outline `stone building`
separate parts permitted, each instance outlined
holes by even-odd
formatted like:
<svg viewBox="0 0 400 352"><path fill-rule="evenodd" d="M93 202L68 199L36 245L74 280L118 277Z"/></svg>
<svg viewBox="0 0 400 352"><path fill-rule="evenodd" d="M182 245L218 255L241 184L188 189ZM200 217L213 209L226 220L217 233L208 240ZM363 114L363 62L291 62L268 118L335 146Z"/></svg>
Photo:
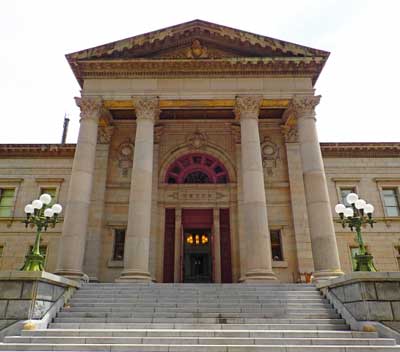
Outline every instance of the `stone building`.
<svg viewBox="0 0 400 352"><path fill-rule="evenodd" d="M34 240L33 230L22 225L24 205L44 193L50 193L64 208L62 223L44 233L42 247L46 257L46 270L75 278L87 274L91 280L110 282L117 280L154 280L160 282L233 282L277 279L283 282L305 281L305 273L314 273L315 279L333 277L352 270L352 257L357 249L354 234L337 223L333 208L354 190L374 205L377 223L374 228L364 230L367 247L374 257L378 271L399 271L400 235L399 189L400 183L400 143L318 143L314 108L321 98L314 95L314 85L329 55L327 52L202 21L196 20L67 55L67 59L82 89L82 97L75 99L81 110L80 130L77 144L41 145L12 144L0 146L0 269L19 269Z"/></svg>

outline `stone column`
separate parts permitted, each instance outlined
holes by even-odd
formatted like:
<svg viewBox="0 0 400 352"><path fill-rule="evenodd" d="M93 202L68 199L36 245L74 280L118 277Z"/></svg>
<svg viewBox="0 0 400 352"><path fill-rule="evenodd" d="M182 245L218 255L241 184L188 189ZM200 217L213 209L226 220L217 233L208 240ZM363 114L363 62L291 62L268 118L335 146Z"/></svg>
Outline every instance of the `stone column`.
<svg viewBox="0 0 400 352"><path fill-rule="evenodd" d="M183 242L182 235L182 210L180 207L176 207L175 212L175 246L174 269L174 282L177 283L182 282L180 281L184 278L181 278L183 256L182 249L183 245L182 240Z"/></svg>
<svg viewBox="0 0 400 352"><path fill-rule="evenodd" d="M221 253L220 240L221 242L220 235L220 219L219 208L214 208L213 211L213 226L214 244L213 242L214 250L214 262L215 266L214 271L215 276L214 281L216 283L221 283Z"/></svg>
<svg viewBox="0 0 400 352"><path fill-rule="evenodd" d="M313 258L315 271L314 278L317 281L323 280L339 276L343 274L341 270L331 209L322 157L316 129L315 106L320 102L320 96L305 96L293 98L291 106L297 117L299 139L304 181L307 208Z"/></svg>
<svg viewBox="0 0 400 352"><path fill-rule="evenodd" d="M236 114L240 118L241 132L241 165L242 179L244 230L246 238L246 273L244 279L246 282L255 281L277 280L272 271L271 248L270 237L268 225L266 201L259 132L258 121L259 108L262 98L257 96L239 96L236 100Z"/></svg>
<svg viewBox="0 0 400 352"><path fill-rule="evenodd" d="M154 123L159 114L158 99L155 97L142 97L133 99L136 113L136 130L135 145L131 179L131 185L129 202L128 221L125 244L124 259L124 268L119 281L149 281L152 279L149 271L149 261L152 193L153 153L154 129Z"/></svg>
<svg viewBox="0 0 400 352"><path fill-rule="evenodd" d="M81 111L80 129L72 169L62 233L59 245L58 263L56 273L74 279L80 279L84 275L82 270L85 248L86 236L88 228L89 207L91 195L95 162L98 123L102 108L102 102L100 98L96 97L74 98Z"/></svg>

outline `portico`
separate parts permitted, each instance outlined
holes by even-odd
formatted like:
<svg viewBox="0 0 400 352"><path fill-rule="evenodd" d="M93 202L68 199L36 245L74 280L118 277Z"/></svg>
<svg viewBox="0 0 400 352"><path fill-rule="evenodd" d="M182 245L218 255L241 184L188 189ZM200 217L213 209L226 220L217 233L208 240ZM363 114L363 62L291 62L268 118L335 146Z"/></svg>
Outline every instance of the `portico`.
<svg viewBox="0 0 400 352"><path fill-rule="evenodd" d="M82 112L81 129L73 166L62 238L63 248L57 272L66 276L80 278L87 270L84 259L96 245L103 259L89 276L108 281L213 282L242 282L295 281L301 279L301 272L313 271L317 280L341 275L338 253L324 171L315 124L315 107L320 99L314 95L313 85L327 57L326 52L288 43L286 48L276 41L247 33L248 47L244 49L237 45L240 31L200 21L195 21L175 27L171 33L160 30L145 37L135 37L111 46L85 50L67 56L83 89L79 102ZM97 146L105 128L113 128L107 145L108 153L106 168L100 169ZM92 227L88 224L93 198L103 207L102 220ZM117 232L122 235L123 261L117 256L110 257L116 245ZM136 51L143 41L153 43L153 47ZM123 46L125 60L119 60ZM71 263L71 252L76 256ZM232 65L232 57L238 58Z"/></svg>

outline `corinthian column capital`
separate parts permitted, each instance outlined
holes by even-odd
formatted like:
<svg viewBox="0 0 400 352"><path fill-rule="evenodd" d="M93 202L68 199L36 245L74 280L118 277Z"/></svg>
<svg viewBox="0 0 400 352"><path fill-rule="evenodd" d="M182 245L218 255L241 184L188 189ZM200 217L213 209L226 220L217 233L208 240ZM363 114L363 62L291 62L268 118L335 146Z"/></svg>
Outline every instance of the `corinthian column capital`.
<svg viewBox="0 0 400 352"><path fill-rule="evenodd" d="M314 111L315 107L319 104L321 97L320 95L316 96L295 96L291 102L290 107L296 114L298 117L302 117L304 115L310 115L314 116Z"/></svg>
<svg viewBox="0 0 400 352"><path fill-rule="evenodd" d="M158 116L160 112L159 105L159 101L158 97L154 96L148 96L146 97L132 97L136 113L136 117L138 120L141 119L145 119L150 120L154 122Z"/></svg>
<svg viewBox="0 0 400 352"><path fill-rule="evenodd" d="M81 111L80 115L81 119L95 119L97 122L101 114L101 112L103 108L102 99L99 97L75 97L75 101L77 106L79 107Z"/></svg>
<svg viewBox="0 0 400 352"><path fill-rule="evenodd" d="M259 114L260 107L262 100L262 96L248 96L242 95L244 96L237 96L236 98L235 113L237 117L241 119L250 118L257 119Z"/></svg>

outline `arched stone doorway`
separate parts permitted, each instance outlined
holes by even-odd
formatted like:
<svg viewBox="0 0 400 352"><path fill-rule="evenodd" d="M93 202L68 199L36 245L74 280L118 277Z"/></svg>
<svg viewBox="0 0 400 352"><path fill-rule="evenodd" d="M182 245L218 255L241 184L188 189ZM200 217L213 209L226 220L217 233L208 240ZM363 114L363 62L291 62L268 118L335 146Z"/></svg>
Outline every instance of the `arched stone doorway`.
<svg viewBox="0 0 400 352"><path fill-rule="evenodd" d="M164 194L165 204L163 275L163 282L232 282L232 268L230 211L231 203L232 186L230 182L230 176L224 164L217 158L207 153L195 152L190 152L179 157L170 163L164 176L162 188Z"/></svg>

